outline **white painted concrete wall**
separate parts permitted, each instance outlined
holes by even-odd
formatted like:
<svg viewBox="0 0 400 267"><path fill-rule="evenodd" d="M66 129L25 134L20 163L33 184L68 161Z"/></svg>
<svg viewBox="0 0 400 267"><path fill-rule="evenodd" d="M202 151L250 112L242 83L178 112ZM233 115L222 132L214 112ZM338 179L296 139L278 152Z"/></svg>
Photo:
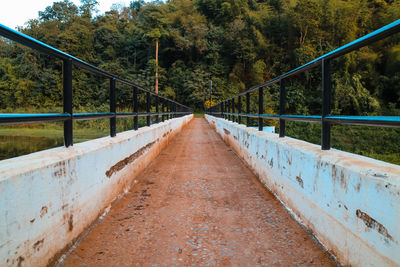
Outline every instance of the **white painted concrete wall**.
<svg viewBox="0 0 400 267"><path fill-rule="evenodd" d="M212 127L233 147L239 156L243 158L269 190L273 192L296 218L311 231L319 240L343 265L362 266L400 266L400 166L336 150L322 151L319 146L287 137L279 138L277 134L266 133L218 118L205 115Z"/></svg>
<svg viewBox="0 0 400 267"><path fill-rule="evenodd" d="M0 266L45 266L52 262L82 234L114 200L131 186L137 176L159 153L171 137L180 131L182 127L192 119L192 114L184 117L173 119L134 131L121 132L115 138L107 137L80 143L68 148L62 147L39 152L7 160L0 161Z"/></svg>

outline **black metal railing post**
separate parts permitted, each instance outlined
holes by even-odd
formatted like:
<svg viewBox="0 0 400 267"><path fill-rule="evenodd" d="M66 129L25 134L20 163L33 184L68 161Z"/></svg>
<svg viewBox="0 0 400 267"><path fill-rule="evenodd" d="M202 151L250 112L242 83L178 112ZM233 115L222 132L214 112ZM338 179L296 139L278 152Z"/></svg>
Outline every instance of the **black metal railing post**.
<svg viewBox="0 0 400 267"><path fill-rule="evenodd" d="M226 119L227 119L227 115L226 112L227 114L226 105L226 100L224 100L223 103L223 116L224 114L223 118Z"/></svg>
<svg viewBox="0 0 400 267"><path fill-rule="evenodd" d="M331 114L331 68L329 59L322 59L322 96L323 100L322 107L322 125L321 142L321 146L322 150L330 150L330 144L331 126L329 122L325 120L326 116Z"/></svg>
<svg viewBox="0 0 400 267"><path fill-rule="evenodd" d="M133 117L133 120L134 130L138 130L138 114L137 116L138 110L138 91L137 87L133 87L133 112L137 114Z"/></svg>
<svg viewBox="0 0 400 267"><path fill-rule="evenodd" d="M259 110L258 127L259 131L263 131L263 117L262 119L261 114L263 114L263 87L261 87L258 89L259 95L259 100L258 98L259 104Z"/></svg>
<svg viewBox="0 0 400 267"><path fill-rule="evenodd" d="M250 94L248 91L246 94L246 113L249 114L250 114ZM246 127L249 127L250 123L250 117L248 116L246 116Z"/></svg>
<svg viewBox="0 0 400 267"><path fill-rule="evenodd" d="M280 82L280 96L279 109L279 113L280 115L284 115L286 111L286 94L285 81L283 78ZM279 137L284 137L285 135L285 120L281 118L279 120Z"/></svg>
<svg viewBox="0 0 400 267"><path fill-rule="evenodd" d="M70 119L64 121L64 146L68 147L73 145L73 124L72 119L73 114L72 95L72 59L68 59L63 61L63 112L70 114Z"/></svg>
<svg viewBox="0 0 400 267"><path fill-rule="evenodd" d="M172 119L173 117L173 103L171 102L169 102L169 110L170 116L169 114L169 119Z"/></svg>
<svg viewBox="0 0 400 267"><path fill-rule="evenodd" d="M168 112L167 116L167 120L171 119L171 113L170 115L171 109L171 105L169 100L167 103L167 114Z"/></svg>
<svg viewBox="0 0 400 267"><path fill-rule="evenodd" d="M219 104L220 108L219 107L220 110L220 118L223 118L223 102L220 102L220 106Z"/></svg>
<svg viewBox="0 0 400 267"><path fill-rule="evenodd" d="M231 120L231 118L230 111L231 113L230 99L226 101L226 106L227 120Z"/></svg>
<svg viewBox="0 0 400 267"><path fill-rule="evenodd" d="M110 77L110 113L114 113L114 116L110 118L110 135L111 137L115 137L116 135L116 114L115 116L116 110L116 92L115 94L116 86L116 80L113 76L111 79Z"/></svg>
<svg viewBox="0 0 400 267"><path fill-rule="evenodd" d="M233 97L231 101L231 106L232 114L235 113L235 100ZM235 115L232 115L232 122L235 122Z"/></svg>
<svg viewBox="0 0 400 267"><path fill-rule="evenodd" d="M230 120L231 119L230 110L230 100L227 100L226 106L227 110L227 119Z"/></svg>
<svg viewBox="0 0 400 267"><path fill-rule="evenodd" d="M151 108L151 103L150 92L146 92L146 110L147 114L146 119L147 126L150 126L151 124L151 119L150 121L151 116L149 115Z"/></svg>
<svg viewBox="0 0 400 267"><path fill-rule="evenodd" d="M164 99L160 100L162 101L162 116L161 116L162 118L162 122L166 121L165 120L165 114L164 116L165 110L165 103Z"/></svg>
<svg viewBox="0 0 400 267"><path fill-rule="evenodd" d="M157 94L156 99L156 104L155 102L156 109L156 113L157 113L155 121L156 121L157 124L159 121L159 114L158 116L159 110L159 97Z"/></svg>
<svg viewBox="0 0 400 267"><path fill-rule="evenodd" d="M228 103L229 103L228 106L229 114L230 112L229 119L231 121L233 121L232 108L232 99L230 99Z"/></svg>
<svg viewBox="0 0 400 267"><path fill-rule="evenodd" d="M242 112L241 107L241 97L239 94L238 99L238 112L239 114L238 119L238 123L241 124L242 122L242 118L240 114Z"/></svg>
<svg viewBox="0 0 400 267"><path fill-rule="evenodd" d="M177 116L176 111L177 113L177 106L175 102L174 104L174 118L178 117Z"/></svg>

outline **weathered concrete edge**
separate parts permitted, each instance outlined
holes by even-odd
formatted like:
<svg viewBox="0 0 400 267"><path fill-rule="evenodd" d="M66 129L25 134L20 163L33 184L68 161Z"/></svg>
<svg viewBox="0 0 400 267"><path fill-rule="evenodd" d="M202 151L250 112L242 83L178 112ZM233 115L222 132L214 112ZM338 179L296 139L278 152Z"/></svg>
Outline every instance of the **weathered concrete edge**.
<svg viewBox="0 0 400 267"><path fill-rule="evenodd" d="M319 146L290 138L280 138L275 134L264 133L226 120L205 115L210 124L222 137L252 169L269 190L273 192L304 226L312 232L315 236L343 265L366 266L395 266L400 265L400 223L400 166L395 165L337 150L322 151Z"/></svg>
<svg viewBox="0 0 400 267"><path fill-rule="evenodd" d="M52 149L0 162L0 266L45 266L52 262L64 252L110 205L116 199L130 188L136 177L160 152L177 133L192 119L194 115L189 115L184 117L173 119L134 131L121 132L114 138L106 137L74 145L73 147Z"/></svg>

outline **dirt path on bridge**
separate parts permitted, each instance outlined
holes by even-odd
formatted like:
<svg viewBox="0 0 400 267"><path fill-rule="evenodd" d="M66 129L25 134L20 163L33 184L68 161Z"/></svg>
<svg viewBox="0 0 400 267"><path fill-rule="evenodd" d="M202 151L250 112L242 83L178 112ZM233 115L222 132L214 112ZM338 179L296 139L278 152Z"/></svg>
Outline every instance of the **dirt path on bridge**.
<svg viewBox="0 0 400 267"><path fill-rule="evenodd" d="M265 189L255 176L211 128L204 119L194 119L167 147L138 178L138 184L111 208L109 213L87 236L82 242L65 260L65 266L335 266L335 264L310 236L296 223L272 194Z"/></svg>

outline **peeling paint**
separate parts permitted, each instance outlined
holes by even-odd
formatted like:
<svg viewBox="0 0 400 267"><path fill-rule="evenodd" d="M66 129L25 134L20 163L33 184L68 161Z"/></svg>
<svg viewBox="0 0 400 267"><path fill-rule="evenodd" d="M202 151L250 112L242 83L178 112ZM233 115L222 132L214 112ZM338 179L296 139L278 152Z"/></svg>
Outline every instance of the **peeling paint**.
<svg viewBox="0 0 400 267"><path fill-rule="evenodd" d="M148 150L155 144L155 141L154 141L141 148L137 151L128 157L125 158L114 165L105 173L107 175L106 176L110 178L112 175L113 174L123 169L124 167L133 162L142 155Z"/></svg>
<svg viewBox="0 0 400 267"><path fill-rule="evenodd" d="M38 240L38 241L34 243L33 248L35 251L39 251L43 244L44 240L44 238L40 240Z"/></svg>
<svg viewBox="0 0 400 267"><path fill-rule="evenodd" d="M53 176L56 177L60 178L62 177L66 177L66 166L65 161L62 161L60 162L54 166L55 172L54 170Z"/></svg>
<svg viewBox="0 0 400 267"><path fill-rule="evenodd" d="M73 229L73 216L72 213L69 217L68 222L68 231L72 231Z"/></svg>
<svg viewBox="0 0 400 267"><path fill-rule="evenodd" d="M19 256L17 260L17 265L18 267L22 267L22 263L24 262L25 259L23 258L25 257Z"/></svg>
<svg viewBox="0 0 400 267"><path fill-rule="evenodd" d="M48 210L47 206L43 206L41 209L40 214L40 218L42 218L46 213L47 215Z"/></svg>
<svg viewBox="0 0 400 267"><path fill-rule="evenodd" d="M392 236L389 234L387 229L382 224L378 222L367 214L367 213L360 211L362 210L357 209L356 212L356 216L362 220L368 228L377 230L380 234L389 239L392 241L394 241Z"/></svg>
<svg viewBox="0 0 400 267"><path fill-rule="evenodd" d="M299 184L302 188L304 188L303 181L301 177L300 176L296 176L296 179Z"/></svg>

